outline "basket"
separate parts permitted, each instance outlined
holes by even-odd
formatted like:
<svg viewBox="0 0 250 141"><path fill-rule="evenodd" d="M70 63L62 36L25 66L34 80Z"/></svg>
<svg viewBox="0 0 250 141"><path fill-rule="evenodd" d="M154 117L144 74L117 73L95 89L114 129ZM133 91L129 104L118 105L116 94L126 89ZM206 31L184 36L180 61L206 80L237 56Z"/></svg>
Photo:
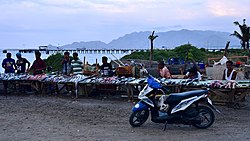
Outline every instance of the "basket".
<svg viewBox="0 0 250 141"><path fill-rule="evenodd" d="M119 76L123 76L132 75L132 67L130 66L122 66L124 67L120 67L116 68L116 74Z"/></svg>

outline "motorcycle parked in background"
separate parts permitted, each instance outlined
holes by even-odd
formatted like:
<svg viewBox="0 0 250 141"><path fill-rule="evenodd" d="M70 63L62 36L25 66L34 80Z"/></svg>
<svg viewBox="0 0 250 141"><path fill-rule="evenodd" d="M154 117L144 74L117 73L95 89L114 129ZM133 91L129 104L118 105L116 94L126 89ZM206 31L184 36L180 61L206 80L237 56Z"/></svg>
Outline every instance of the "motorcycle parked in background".
<svg viewBox="0 0 250 141"><path fill-rule="evenodd" d="M129 122L132 127L136 127L140 126L146 122L151 113L151 121L157 123L165 123L165 129L167 124L172 124L174 123L179 124L192 125L197 128L204 129L210 127L214 123L215 117L213 110L219 113L221 112L214 107L211 101L208 97L209 90L195 90L179 93L173 93L166 96L166 88L162 86L162 83L158 80L150 75L149 75L147 79L147 84L140 92L138 98L141 100L132 108L132 113L129 119ZM160 91L161 95L157 95Z"/></svg>

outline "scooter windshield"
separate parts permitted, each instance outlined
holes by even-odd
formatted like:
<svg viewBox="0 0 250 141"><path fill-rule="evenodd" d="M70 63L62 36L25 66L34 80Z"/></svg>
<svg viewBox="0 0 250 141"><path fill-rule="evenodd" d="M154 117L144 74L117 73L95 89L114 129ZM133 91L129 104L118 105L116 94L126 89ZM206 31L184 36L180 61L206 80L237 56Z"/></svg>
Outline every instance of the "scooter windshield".
<svg viewBox="0 0 250 141"><path fill-rule="evenodd" d="M148 75L147 82L149 86L150 87L156 89L158 89L162 87L162 86L159 82L154 79L154 77L150 76L149 77Z"/></svg>

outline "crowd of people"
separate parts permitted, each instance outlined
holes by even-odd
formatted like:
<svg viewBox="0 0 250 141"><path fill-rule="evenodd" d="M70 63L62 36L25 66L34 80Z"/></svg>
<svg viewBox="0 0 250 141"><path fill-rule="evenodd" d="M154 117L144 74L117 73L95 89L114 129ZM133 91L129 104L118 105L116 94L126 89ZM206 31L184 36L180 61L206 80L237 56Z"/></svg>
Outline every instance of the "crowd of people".
<svg viewBox="0 0 250 141"><path fill-rule="evenodd" d="M7 52L6 57L2 62L2 66L4 69L4 73L15 73L20 74L32 72L34 75L41 74L46 70L46 63L41 58L41 53L39 52L35 52L35 58L36 58L31 66L30 67L30 63L25 57L24 59L19 51L18 53L16 53L17 60L16 61L12 58L12 54Z"/></svg>
<svg viewBox="0 0 250 141"><path fill-rule="evenodd" d="M70 53L68 52L64 52L64 57L61 63L63 67L63 69L62 71L64 75L74 75L83 74L84 72L84 67L86 67L87 67L88 63L84 65L87 65L85 66L84 66L82 61L79 59L78 54L79 53L74 52L73 54L73 58L71 61L70 57ZM102 59L102 64L100 67L99 64L97 69L101 68L100 69L100 75L103 76L112 76L114 75L113 70L114 70L111 64L112 63L108 63L108 58L105 56L103 56Z"/></svg>
<svg viewBox="0 0 250 141"><path fill-rule="evenodd" d="M26 58L22 57L22 55L20 52L16 53L17 60L16 61L12 58L12 54L11 53L7 53L5 58L2 62L2 66L4 69L4 73L16 73L18 74L31 73L34 75L40 74L44 73L47 67L45 61L41 59L41 54L38 50L36 53L35 51L35 59L31 66L31 64ZM74 75L83 74L84 72L84 67L83 62L79 59L78 54L79 53L74 52L73 55L72 60L70 57L70 53L66 51L65 53L64 51L64 56L61 62L63 75ZM112 63L108 63L108 59L105 55L102 58L102 64L100 67L98 64L99 74L102 76L113 76L114 74L114 69L111 64ZM223 72L222 80L235 80L236 78L237 73L234 69L233 66L234 66L232 61L227 61L226 64L226 68ZM170 71L165 64L164 61L159 61L158 66L158 72L160 77L169 79L173 78ZM200 72L198 67L194 64L187 72L184 77L186 79L196 79L201 80L202 76Z"/></svg>
<svg viewBox="0 0 250 141"><path fill-rule="evenodd" d="M31 64L25 57L24 59L19 51L18 53L16 53L17 60L16 61L12 58L12 54L7 52L6 57L2 62L2 66L4 69L4 73L13 73L22 74L31 72L35 75L44 73L44 72L46 68L46 63L41 58L41 53L39 52L35 52L35 58L36 58L31 66L29 65ZM3 81L4 89L4 94L7 94L8 82L9 81ZM31 87L27 88L30 89L30 88Z"/></svg>
<svg viewBox="0 0 250 141"><path fill-rule="evenodd" d="M226 80L228 81L232 80L236 80L237 76L237 72L234 68L234 63L230 60L229 59L226 63L226 67L223 71L223 73L222 80ZM183 78L186 79L195 79L200 80L202 79L202 75L200 71L198 66L194 64L186 73ZM165 66L164 61L159 61L158 66L159 75L160 77L169 79L173 78L167 66Z"/></svg>
<svg viewBox="0 0 250 141"><path fill-rule="evenodd" d="M41 54L38 50L35 53L35 59L31 66L31 64L26 58L22 57L22 55L19 51L16 55L17 60L16 60L12 58L12 55L9 51L6 55L6 57L2 62L2 66L4 69L4 73L9 73L24 74L28 73L33 75L44 74L48 68L45 61L41 58ZM62 74L66 76L69 76L82 74L85 72L83 71L84 67L83 62L79 59L78 54L79 53L74 52L72 57L70 57L70 53L66 51L63 56L61 63L62 67ZM114 75L114 72L111 63L108 63L108 58L105 56L102 57L102 62L103 64L99 67L100 69L100 75L103 76L110 76ZM7 94L7 89L9 84L8 81L3 81L4 89L4 93ZM72 86L66 86L66 90L69 91L73 90Z"/></svg>
<svg viewBox="0 0 250 141"><path fill-rule="evenodd" d="M36 53L35 51L35 59L33 63L31 64L26 58L22 57L22 55L19 51L16 55L17 60L13 59L11 53L7 53L5 60L4 58L2 62L2 66L4 69L4 73L11 73L22 74L29 73L35 75L42 74L46 72L47 66L45 62L41 57L41 53L37 51ZM61 71L63 75L67 76L71 76L75 75L84 74L84 70L86 66L86 64L81 61L78 56L78 53L74 52L72 56L73 57L70 57L70 53L66 51L63 56L62 60L61 61L62 70ZM102 65L100 66L96 64L96 71L98 75L103 76L111 76L115 75L115 68L110 64L112 63L108 63L108 59L105 55L102 58ZM237 76L237 72L234 69L234 63L231 61L227 61L225 70L223 70L223 73L222 80L235 80ZM200 72L198 67L194 62L192 67L188 66L190 67L186 73L183 78L186 79L194 79L201 80L202 78L201 72ZM159 61L158 64L158 73L160 77L168 79L172 79L174 78L171 74L171 72L166 65L164 61ZM7 94L8 81L3 81L4 88L4 93ZM69 85L65 85L66 87L66 92L72 92L73 88L73 86ZM135 65L131 64L132 65L130 66L135 68ZM30 90L30 86L26 88ZM143 70L143 67L140 69ZM130 76L134 76L136 75L132 75ZM37 84L40 88L39 84Z"/></svg>
<svg viewBox="0 0 250 141"><path fill-rule="evenodd" d="M41 54L38 50L35 53L35 59L32 65L31 64L26 58L22 57L22 55L19 51L16 55L17 60L16 61L12 58L12 54L7 52L5 60L4 58L2 62L2 66L4 69L4 73L14 73L21 74L30 73L34 75L41 74L45 73L45 72L47 68L45 61L41 58ZM72 60L70 57L70 53L66 51L61 62L63 75L69 75L67 76L74 75L83 74L83 70L84 68L83 62L79 59L78 54L79 53L74 52L73 55ZM100 75L105 76L111 76L115 73L113 73L113 69L111 63L108 63L108 59L105 55L102 58L102 65L98 68L100 68Z"/></svg>

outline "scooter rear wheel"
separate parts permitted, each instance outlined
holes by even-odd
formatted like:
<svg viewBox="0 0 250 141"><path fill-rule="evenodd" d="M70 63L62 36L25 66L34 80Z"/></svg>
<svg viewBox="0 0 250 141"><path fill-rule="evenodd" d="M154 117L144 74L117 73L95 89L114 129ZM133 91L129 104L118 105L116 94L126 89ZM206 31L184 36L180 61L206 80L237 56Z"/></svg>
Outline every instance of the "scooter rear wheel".
<svg viewBox="0 0 250 141"><path fill-rule="evenodd" d="M215 117L213 111L208 107L204 106L200 106L198 107L199 113L200 114L196 117L197 119L193 122L192 123L193 126L200 129L204 129L209 127L214 123L214 119Z"/></svg>
<svg viewBox="0 0 250 141"><path fill-rule="evenodd" d="M145 109L143 110L139 110L132 113L130 117L129 122L132 127L136 127L140 126L147 121L147 120L149 116L149 110L145 110Z"/></svg>

